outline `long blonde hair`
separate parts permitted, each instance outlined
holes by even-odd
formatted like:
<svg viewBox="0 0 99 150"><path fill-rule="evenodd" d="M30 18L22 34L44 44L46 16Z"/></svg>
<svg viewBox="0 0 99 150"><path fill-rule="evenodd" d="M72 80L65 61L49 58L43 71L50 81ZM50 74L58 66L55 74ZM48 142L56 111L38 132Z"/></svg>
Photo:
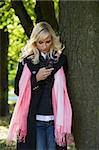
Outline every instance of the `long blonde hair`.
<svg viewBox="0 0 99 150"><path fill-rule="evenodd" d="M30 56L27 58L30 58L33 64L35 64L39 63L39 51L36 46L36 42L38 39L42 39L43 37L43 39L47 37L49 33L51 34L52 38L52 44L49 54L50 52L50 57L54 51L58 51L63 52L61 51L65 48L63 46L62 48L62 43L60 41L59 36L57 36L55 32L52 28L51 25L46 22L40 22L38 23L37 23L35 27L34 27L32 32L30 38L27 43L23 49L21 54L20 61L21 61L28 56Z"/></svg>

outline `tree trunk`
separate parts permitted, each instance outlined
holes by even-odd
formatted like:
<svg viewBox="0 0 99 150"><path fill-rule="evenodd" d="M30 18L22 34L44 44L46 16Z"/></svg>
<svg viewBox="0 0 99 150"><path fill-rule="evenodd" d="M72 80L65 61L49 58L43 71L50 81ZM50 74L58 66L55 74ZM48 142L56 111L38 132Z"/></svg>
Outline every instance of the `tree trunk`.
<svg viewBox="0 0 99 150"><path fill-rule="evenodd" d="M98 88L99 84L98 80L99 60L98 56L99 52L99 18L99 2L82 2L64 1L60 1L59 6L60 10L59 14L60 14L59 18L61 38L66 46L66 48L65 52L67 56L68 68L68 72L67 76L68 84L67 82L69 94L71 101L73 109L73 131L75 142L77 149L78 150L99 150L99 95Z"/></svg>
<svg viewBox="0 0 99 150"><path fill-rule="evenodd" d="M42 1L36 0L35 12L37 17L36 22L43 21L47 21L50 25L51 23L51 25L55 31L58 31L58 25L57 20L55 14L54 6L54 2L51 0L48 1L46 0L47 1L43 0Z"/></svg>
<svg viewBox="0 0 99 150"><path fill-rule="evenodd" d="M8 50L8 40L9 42L8 37L8 32L4 32L3 28L1 31L0 29L0 116L7 116L9 112L8 105L8 62L7 58Z"/></svg>
<svg viewBox="0 0 99 150"><path fill-rule="evenodd" d="M11 0L12 6L15 11L15 13L19 18L22 26L27 36L30 37L31 32L33 28L33 23L30 17L27 13L27 11L26 11L24 6L22 0L18 1L14 0Z"/></svg>

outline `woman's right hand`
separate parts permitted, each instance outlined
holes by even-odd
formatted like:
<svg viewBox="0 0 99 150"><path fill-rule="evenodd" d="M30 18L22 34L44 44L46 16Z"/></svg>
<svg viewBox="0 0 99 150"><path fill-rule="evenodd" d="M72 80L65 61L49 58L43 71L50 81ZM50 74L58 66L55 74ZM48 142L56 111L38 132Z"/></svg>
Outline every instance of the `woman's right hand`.
<svg viewBox="0 0 99 150"><path fill-rule="evenodd" d="M45 80L50 74L51 76L51 74L54 69L54 68L47 69L44 67L42 68L40 68L36 75L36 78L37 82L41 80Z"/></svg>

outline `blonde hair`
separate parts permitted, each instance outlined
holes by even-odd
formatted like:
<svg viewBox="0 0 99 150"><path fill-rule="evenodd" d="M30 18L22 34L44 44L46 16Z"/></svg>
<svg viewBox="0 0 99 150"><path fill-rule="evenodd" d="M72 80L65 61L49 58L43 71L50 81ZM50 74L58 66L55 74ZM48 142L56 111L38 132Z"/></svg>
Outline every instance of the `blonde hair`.
<svg viewBox="0 0 99 150"><path fill-rule="evenodd" d="M55 32L52 28L51 25L46 22L40 22L38 23L37 23L35 27L34 27L32 32L30 38L27 43L23 49L21 54L20 61L21 61L28 56L30 56L27 58L31 58L31 59L34 65L35 64L39 63L39 50L37 48L36 44L37 40L46 38L49 34L51 34L52 40L52 44L49 54L50 52L50 56L52 56L52 53L55 51L63 52L61 51L65 48L63 46L62 48L62 43L60 41L59 36L57 36Z"/></svg>

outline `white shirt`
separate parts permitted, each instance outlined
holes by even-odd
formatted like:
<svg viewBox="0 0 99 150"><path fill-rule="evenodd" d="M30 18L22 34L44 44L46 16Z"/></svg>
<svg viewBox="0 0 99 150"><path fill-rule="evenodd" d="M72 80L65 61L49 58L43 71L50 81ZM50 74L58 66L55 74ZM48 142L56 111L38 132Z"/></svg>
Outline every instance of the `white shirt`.
<svg viewBox="0 0 99 150"><path fill-rule="evenodd" d="M46 58L47 53L45 53L41 52L41 54L44 58L45 60Z"/></svg>

